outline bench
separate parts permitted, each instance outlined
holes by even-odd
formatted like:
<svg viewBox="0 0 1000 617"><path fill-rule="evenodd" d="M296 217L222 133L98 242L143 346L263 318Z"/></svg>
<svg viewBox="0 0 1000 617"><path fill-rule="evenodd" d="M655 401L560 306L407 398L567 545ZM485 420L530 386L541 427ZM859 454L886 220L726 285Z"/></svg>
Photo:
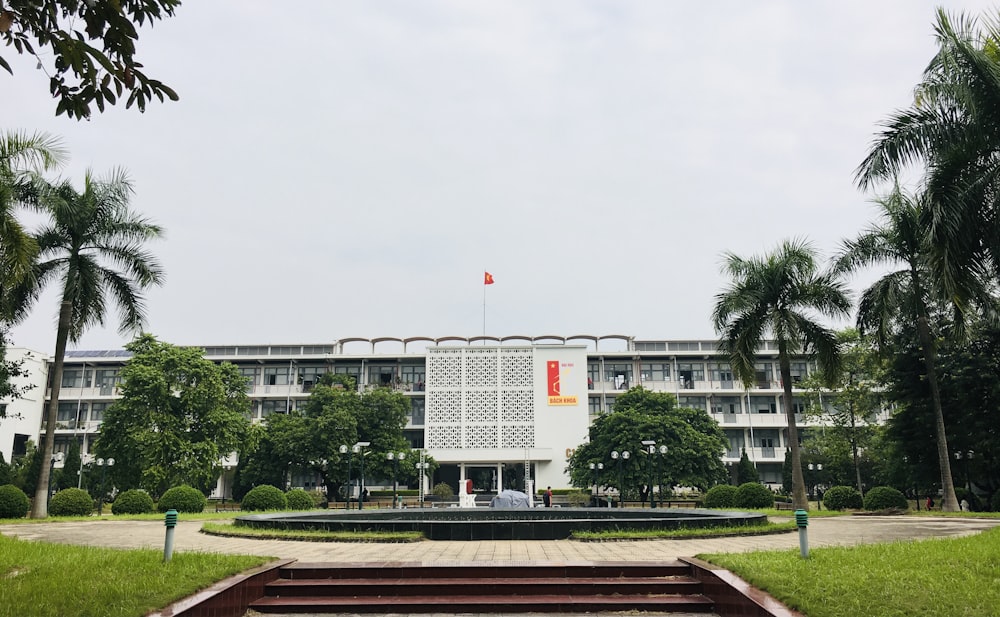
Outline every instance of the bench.
<svg viewBox="0 0 1000 617"><path fill-rule="evenodd" d="M217 503L215 506L215 512L236 512L241 511L240 504L236 503L232 503L226 504Z"/></svg>
<svg viewBox="0 0 1000 617"><path fill-rule="evenodd" d="M792 511L796 510L795 506L791 503L781 502L775 502L774 506L777 510L781 511L783 510Z"/></svg>

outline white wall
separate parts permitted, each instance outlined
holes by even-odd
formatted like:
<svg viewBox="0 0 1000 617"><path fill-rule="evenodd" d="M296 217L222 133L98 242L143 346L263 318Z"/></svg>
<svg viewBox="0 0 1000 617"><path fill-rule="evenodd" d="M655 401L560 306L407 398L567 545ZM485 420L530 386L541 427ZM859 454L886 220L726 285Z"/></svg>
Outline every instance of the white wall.
<svg viewBox="0 0 1000 617"><path fill-rule="evenodd" d="M47 375L47 367L44 361L45 354L23 348L6 348L7 359L11 361L23 360L23 368L29 375L14 379L14 384L18 387L29 385L34 386L19 399L0 401L7 405L6 411L7 417L0 420L0 450L8 464L11 460L15 434L26 434L37 445L39 437L42 418L44 413L44 400Z"/></svg>

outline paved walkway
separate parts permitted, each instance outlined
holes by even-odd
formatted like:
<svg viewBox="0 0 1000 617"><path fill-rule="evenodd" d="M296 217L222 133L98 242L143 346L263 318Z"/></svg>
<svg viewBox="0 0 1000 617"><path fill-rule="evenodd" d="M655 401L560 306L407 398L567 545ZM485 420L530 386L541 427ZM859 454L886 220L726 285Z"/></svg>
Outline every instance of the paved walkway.
<svg viewBox="0 0 1000 617"><path fill-rule="evenodd" d="M201 521L181 521L175 532L175 552L195 551L261 555L312 561L349 562L377 562L396 561L438 563L480 561L518 563L528 562L633 561L658 561L704 553L791 549L798 548L798 535L793 533L766 536L708 539L636 541L589 543L567 540L539 541L430 541L402 544L308 542L214 537L199 533ZM810 548L969 535L1000 525L1000 519L971 519L908 517L843 516L810 519L809 534ZM0 525L0 534L30 540L122 548L163 548L165 531L163 523L158 521L120 521L106 519L101 521Z"/></svg>

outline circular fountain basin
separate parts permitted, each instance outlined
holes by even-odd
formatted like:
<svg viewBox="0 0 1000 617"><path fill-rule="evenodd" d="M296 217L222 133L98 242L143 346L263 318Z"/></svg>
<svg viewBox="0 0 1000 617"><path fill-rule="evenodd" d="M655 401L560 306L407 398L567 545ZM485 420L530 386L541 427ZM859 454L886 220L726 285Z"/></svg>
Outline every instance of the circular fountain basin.
<svg viewBox="0 0 1000 617"><path fill-rule="evenodd" d="M355 531L420 531L430 540L470 541L477 540L543 540L566 539L575 531L639 530L724 527L760 525L766 523L766 516L758 513L733 512L699 509L629 509L573 508L496 509L488 508L442 508L438 509L384 509L290 513L272 513L245 515L236 518L236 525L259 528L302 530Z"/></svg>

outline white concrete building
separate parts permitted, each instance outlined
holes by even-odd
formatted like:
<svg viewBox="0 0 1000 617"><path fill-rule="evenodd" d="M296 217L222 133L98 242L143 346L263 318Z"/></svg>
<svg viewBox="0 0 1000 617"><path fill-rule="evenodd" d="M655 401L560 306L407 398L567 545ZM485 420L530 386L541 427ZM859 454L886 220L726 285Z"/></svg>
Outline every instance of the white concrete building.
<svg viewBox="0 0 1000 617"><path fill-rule="evenodd" d="M776 345L766 342L759 351L755 384L747 390L737 381L716 340L639 340L625 335L569 336L350 338L327 344L205 346L206 358L234 363L247 378L254 422L301 405L321 375L328 372L352 375L361 389L382 386L402 391L412 404L406 435L414 449L423 449L442 465L433 481L454 484L469 477L480 491L524 487L525 467L535 486L567 487L569 482L565 469L569 455L586 437L589 424L597 415L612 412L616 396L634 385L675 394L680 405L703 410L717 420L730 442L723 461L737 463L743 448L757 465L763 482L779 485L787 438ZM65 451L73 439L80 442L85 462L107 407L116 399L120 370L129 357L126 351L68 351L61 385L55 450ZM13 348L7 351L27 358L33 388L25 398L7 405L20 418L0 420L0 449L7 459L22 454L26 438L39 442L42 427L48 357L37 352ZM815 368L801 357L792 362L792 379L796 382ZM796 396L792 405L804 411L805 400Z"/></svg>

